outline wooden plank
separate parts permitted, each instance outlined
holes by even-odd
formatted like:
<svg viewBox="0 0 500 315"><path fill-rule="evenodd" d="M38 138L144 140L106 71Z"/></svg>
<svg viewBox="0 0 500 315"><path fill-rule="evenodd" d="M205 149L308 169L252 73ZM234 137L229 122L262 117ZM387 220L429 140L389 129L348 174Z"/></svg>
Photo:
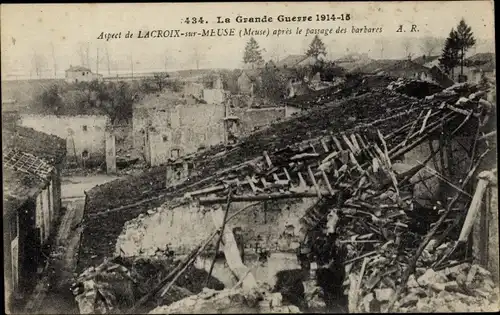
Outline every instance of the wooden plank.
<svg viewBox="0 0 500 315"><path fill-rule="evenodd" d="M334 136L332 134L332 138L334 142L337 147L338 151L342 151L344 150L342 146L340 141Z"/></svg>
<svg viewBox="0 0 500 315"><path fill-rule="evenodd" d="M479 180L472 200L462 229L458 241L461 242L466 242L471 231L477 215L479 212L481 207L484 194L489 183L486 179L480 178Z"/></svg>
<svg viewBox="0 0 500 315"><path fill-rule="evenodd" d="M312 142L311 141L310 146L313 150L314 153L318 153L317 152Z"/></svg>
<svg viewBox="0 0 500 315"><path fill-rule="evenodd" d="M280 181L280 180L277 174L275 173L271 174L273 175L273 179L277 182Z"/></svg>
<svg viewBox="0 0 500 315"><path fill-rule="evenodd" d="M328 179L327 174L322 170L321 172L326 185L328 190L333 197L334 193L334 192L332 188L331 184Z"/></svg>
<svg viewBox="0 0 500 315"><path fill-rule="evenodd" d="M356 150L349 140L345 134L342 134L342 138L344 142L348 147L351 152L355 153L357 152Z"/></svg>
<svg viewBox="0 0 500 315"><path fill-rule="evenodd" d="M301 173L302 172L298 172L298 175L301 188L302 187L307 187L307 184L304 179Z"/></svg>
<svg viewBox="0 0 500 315"><path fill-rule="evenodd" d="M239 250L233 233L230 229L226 229L223 234L223 240L224 244L223 248L227 264L233 273L238 279L238 280L242 279L242 288L247 292L251 290L257 286L257 282L253 275L246 266L242 262ZM212 211L212 217L216 228L220 228L223 224L224 217L224 213L221 209L217 209Z"/></svg>
<svg viewBox="0 0 500 315"><path fill-rule="evenodd" d="M418 133L418 134L422 134L422 133L425 129L427 122L432 112L432 109L429 109L425 117L424 118L422 125Z"/></svg>
<svg viewBox="0 0 500 315"><path fill-rule="evenodd" d="M359 153L361 152L361 148L358 143L356 138L355 134L351 134L350 137L351 138L351 142L356 149L358 151L355 153Z"/></svg>
<svg viewBox="0 0 500 315"><path fill-rule="evenodd" d="M232 203L239 202L259 201L274 200L290 199L311 198L318 198L318 192L288 192L276 193L253 195L255 194L243 195L236 195L232 196ZM200 205L207 205L218 204L226 202L227 198L223 197L201 197L199 200ZM330 195L329 191L320 188L321 197ZM349 187L351 185L345 184ZM334 193L338 191L335 189Z"/></svg>
<svg viewBox="0 0 500 315"><path fill-rule="evenodd" d="M269 156L267 152L268 151L263 151L263 154L265 158L266 162L271 169L273 166L273 165Z"/></svg>
<svg viewBox="0 0 500 315"><path fill-rule="evenodd" d="M364 171L361 167L359 163L357 161L352 152L349 152L349 156L351 161L356 167L360 173L364 173Z"/></svg>
<svg viewBox="0 0 500 315"><path fill-rule="evenodd" d="M253 192L256 193L257 193L257 189L255 185L249 176L245 176L247 177L245 178L248 183L252 189Z"/></svg>
<svg viewBox="0 0 500 315"><path fill-rule="evenodd" d="M322 194L321 194L319 186L316 180L312 171L311 166L308 166L308 173L311 181L312 181L317 193L319 198L321 198Z"/></svg>
<svg viewBox="0 0 500 315"><path fill-rule="evenodd" d="M364 141L362 137L357 133L355 133L355 135L357 138L359 142L360 143L362 148L365 149L368 147L366 143Z"/></svg>
<svg viewBox="0 0 500 315"><path fill-rule="evenodd" d="M329 151L328 146L327 146L325 138L322 138L320 141L322 145L323 149L325 152L326 153L330 152Z"/></svg>
<svg viewBox="0 0 500 315"><path fill-rule="evenodd" d="M284 167L283 166L283 170L285 174L285 175L290 182L292 181L292 180L287 169Z"/></svg>
<svg viewBox="0 0 500 315"><path fill-rule="evenodd" d="M264 187L264 188L268 188L270 186L270 182L269 184L264 178L261 178L261 181Z"/></svg>

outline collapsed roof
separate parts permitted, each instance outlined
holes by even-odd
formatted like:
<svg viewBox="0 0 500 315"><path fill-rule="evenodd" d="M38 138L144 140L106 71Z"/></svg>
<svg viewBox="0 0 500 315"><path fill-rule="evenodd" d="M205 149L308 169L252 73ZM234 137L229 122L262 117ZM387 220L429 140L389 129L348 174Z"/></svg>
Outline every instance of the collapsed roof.
<svg viewBox="0 0 500 315"><path fill-rule="evenodd" d="M227 182L249 183L245 177L262 178L267 182L273 181L272 173L284 179L285 175L280 168L289 164L291 158L299 154L312 154L312 161L321 161L329 154L321 149L325 140L331 149L335 144L332 135L339 139L347 138L351 145L377 143L379 136L375 130L379 129L384 138L392 159L402 154L411 145L415 145L426 139L445 122L454 130L467 133L466 123L478 102L474 95L470 101L460 103L461 109L454 105L461 97L460 93L440 93L426 99L418 99L380 87L364 94L316 106L299 116L270 126L246 137L233 147L219 145L185 158L194 166L193 171L185 181L179 185L166 187L166 165L153 168L139 175L120 179L94 188L87 193L85 209L85 228L82 241L79 264L80 268L97 262L114 252L115 242L125 223L152 208L161 205L168 199L181 196L187 193L192 197L194 191L209 187L222 193L227 190ZM416 127L411 127L415 122L429 132L421 135L414 135L407 147L399 145L407 135L397 134L396 130L413 131ZM245 191L254 190L252 185L247 185ZM314 166L311 171L322 176ZM300 169L304 174L309 174L307 169ZM301 171L294 168L294 174ZM360 156L354 155L355 161ZM263 151L268 156L264 158Z"/></svg>
<svg viewBox="0 0 500 315"><path fill-rule="evenodd" d="M59 164L64 159L66 152L66 143L63 139L33 130L34 129L15 126L4 126L2 133L2 137L4 184L3 188L4 196L4 214L16 209L24 203L28 199L35 196L48 182L55 165Z"/></svg>

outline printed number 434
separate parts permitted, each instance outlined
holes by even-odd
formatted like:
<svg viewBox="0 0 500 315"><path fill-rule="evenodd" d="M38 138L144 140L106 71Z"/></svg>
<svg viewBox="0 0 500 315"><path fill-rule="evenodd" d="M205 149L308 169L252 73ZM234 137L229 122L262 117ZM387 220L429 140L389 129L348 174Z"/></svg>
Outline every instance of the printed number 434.
<svg viewBox="0 0 500 315"><path fill-rule="evenodd" d="M203 17L195 18L197 17L187 17L184 22L187 24L200 24L205 23Z"/></svg>

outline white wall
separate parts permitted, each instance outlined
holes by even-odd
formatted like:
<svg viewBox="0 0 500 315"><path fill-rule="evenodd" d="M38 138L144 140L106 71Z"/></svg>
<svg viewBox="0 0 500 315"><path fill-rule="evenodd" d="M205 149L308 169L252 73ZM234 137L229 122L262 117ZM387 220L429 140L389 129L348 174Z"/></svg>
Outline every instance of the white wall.
<svg viewBox="0 0 500 315"><path fill-rule="evenodd" d="M54 135L67 140L67 156L72 157L76 154L77 157L81 157L82 152L86 150L91 154L105 155L105 133L106 126L110 119L106 116L100 115L54 116L56 115L32 115L22 114L20 121L21 125L27 127L49 134ZM86 125L86 130L83 129Z"/></svg>
<svg viewBox="0 0 500 315"><path fill-rule="evenodd" d="M204 213L201 208L193 204L178 207L170 210L167 203L149 215L143 215L126 223L116 245L116 251L120 253L120 248L127 255L138 255L141 250L146 255L153 255L157 248L164 248L168 244L178 254L187 253L206 239L216 229L210 212ZM269 204L266 214L262 205L255 206L237 216L234 221L228 222L227 228L231 229L237 226L241 227L249 245L260 235L270 247L278 245L281 250L289 250L294 249L298 246L298 242L303 236L299 221L307 209L315 203L316 198L306 198L302 200L288 201L282 201L273 205ZM233 213L251 204L249 203L233 203L229 213ZM293 231L287 231L287 237L284 233L287 225L293 225Z"/></svg>

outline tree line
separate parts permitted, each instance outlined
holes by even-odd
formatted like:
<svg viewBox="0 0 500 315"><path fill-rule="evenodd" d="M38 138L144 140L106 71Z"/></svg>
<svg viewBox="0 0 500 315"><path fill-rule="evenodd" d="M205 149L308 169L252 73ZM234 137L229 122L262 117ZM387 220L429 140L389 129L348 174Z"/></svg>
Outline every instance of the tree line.
<svg viewBox="0 0 500 315"><path fill-rule="evenodd" d="M456 29L452 28L447 38L439 61L441 66L447 74L454 76L454 69L460 64L460 75L463 76L463 71L466 52L476 44L471 27L467 25L464 19L461 19Z"/></svg>
<svg viewBox="0 0 500 315"><path fill-rule="evenodd" d="M74 115L93 114L106 115L114 122L128 120L132 118L133 104L145 95L162 92L167 89L177 92L182 91L182 84L177 80L171 80L167 72L156 73L151 77L136 81L127 82L123 81L115 82L98 81L82 82L67 84L54 84L38 93L33 97L32 108L37 111L47 114L62 115Z"/></svg>
<svg viewBox="0 0 500 315"><path fill-rule="evenodd" d="M252 36L246 44L243 55L243 63L253 69L258 68L259 74L261 79L256 83L255 88L256 94L262 97L278 101L284 98L290 80L294 78L300 81L304 78L320 73L321 80L326 81L331 81L337 77L343 76L344 72L342 68L336 66L334 62L325 60L325 58L319 58L321 55L326 57L326 46L319 36L315 35L304 55L306 57L315 57L315 62L311 64L286 69L281 69L274 67L272 63L266 64L262 56L263 49L261 49L257 41Z"/></svg>

